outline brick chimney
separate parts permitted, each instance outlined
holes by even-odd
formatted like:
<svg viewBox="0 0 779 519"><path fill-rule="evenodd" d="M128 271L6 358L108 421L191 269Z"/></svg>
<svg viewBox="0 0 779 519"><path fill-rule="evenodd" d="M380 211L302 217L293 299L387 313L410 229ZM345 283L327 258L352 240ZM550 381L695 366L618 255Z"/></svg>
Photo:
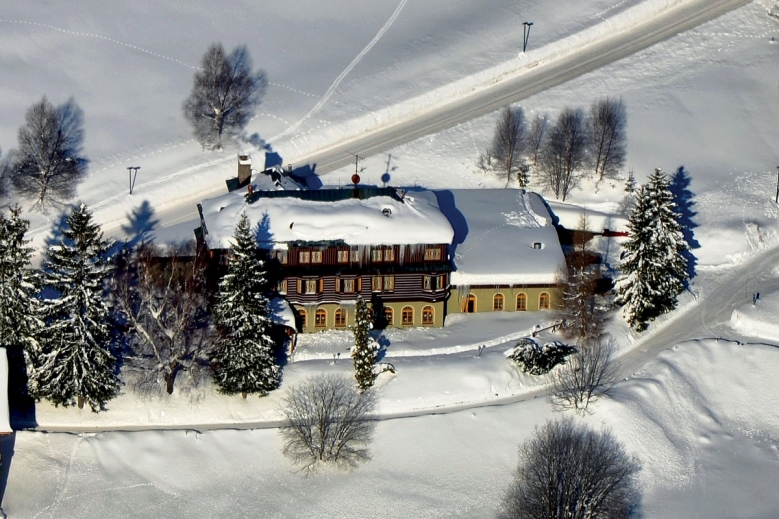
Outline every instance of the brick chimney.
<svg viewBox="0 0 779 519"><path fill-rule="evenodd" d="M245 185L249 183L251 178L251 157L248 155L239 155L238 160L238 173L237 177L239 186Z"/></svg>

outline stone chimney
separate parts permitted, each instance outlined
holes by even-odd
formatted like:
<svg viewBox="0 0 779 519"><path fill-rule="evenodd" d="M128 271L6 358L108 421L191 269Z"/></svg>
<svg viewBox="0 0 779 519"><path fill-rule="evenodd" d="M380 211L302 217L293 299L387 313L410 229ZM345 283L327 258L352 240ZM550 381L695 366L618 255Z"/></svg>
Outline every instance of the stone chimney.
<svg viewBox="0 0 779 519"><path fill-rule="evenodd" d="M251 179L251 157L248 155L239 155L238 160L238 173L237 177L239 186L243 186L249 183Z"/></svg>

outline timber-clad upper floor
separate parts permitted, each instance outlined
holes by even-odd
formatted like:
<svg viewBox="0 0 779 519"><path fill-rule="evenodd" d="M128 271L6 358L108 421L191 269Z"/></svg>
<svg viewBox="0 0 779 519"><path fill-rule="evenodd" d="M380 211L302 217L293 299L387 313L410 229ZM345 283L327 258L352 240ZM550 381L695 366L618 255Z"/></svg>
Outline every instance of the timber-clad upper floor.
<svg viewBox="0 0 779 519"><path fill-rule="evenodd" d="M414 245L384 245L362 246L335 245L314 245L292 246L286 249L275 249L270 252L271 258L277 260L283 269L294 267L307 268L315 268L325 266L331 266L347 268L363 268L369 266L388 268L397 266L447 264L447 244L418 244Z"/></svg>

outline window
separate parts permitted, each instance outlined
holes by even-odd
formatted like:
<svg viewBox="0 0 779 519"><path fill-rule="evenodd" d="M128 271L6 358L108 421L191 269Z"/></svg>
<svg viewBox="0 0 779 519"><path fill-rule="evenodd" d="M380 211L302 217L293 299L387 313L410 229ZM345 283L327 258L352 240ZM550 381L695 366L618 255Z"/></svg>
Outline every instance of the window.
<svg viewBox="0 0 779 519"><path fill-rule="evenodd" d="M274 257L282 264L287 264L288 262L288 252L285 250L278 250L274 251Z"/></svg>
<svg viewBox="0 0 779 519"><path fill-rule="evenodd" d="M388 307L384 307L384 319L387 326L391 326L394 324L393 321L393 316L394 312L392 308Z"/></svg>
<svg viewBox="0 0 779 519"><path fill-rule="evenodd" d="M493 311L503 311L504 307L504 296L501 294L496 294L493 299Z"/></svg>
<svg viewBox="0 0 779 519"><path fill-rule="evenodd" d="M445 276L424 276L423 283L423 289L427 291L440 290L445 289Z"/></svg>
<svg viewBox="0 0 779 519"><path fill-rule="evenodd" d="M350 254L351 256L351 261L355 263L359 262L360 260L359 250L357 249L353 249Z"/></svg>
<svg viewBox="0 0 779 519"><path fill-rule="evenodd" d="M432 280L432 276L424 276L423 281L423 290L430 291L432 291L432 285L433 287Z"/></svg>
<svg viewBox="0 0 779 519"><path fill-rule="evenodd" d="M311 254L311 262L314 263L322 263L322 251L312 251Z"/></svg>
<svg viewBox="0 0 779 519"><path fill-rule="evenodd" d="M307 325L307 314L305 310L302 309L298 310L298 311L300 318L301 328L305 328Z"/></svg>
<svg viewBox="0 0 779 519"><path fill-rule="evenodd" d="M344 279L343 281L342 279L343 285L343 292L348 293L354 293L355 289L355 280L353 279Z"/></svg>
<svg viewBox="0 0 779 519"><path fill-rule="evenodd" d="M304 263L310 263L310 252L308 251L300 251L299 254L299 263L303 264Z"/></svg>
<svg viewBox="0 0 779 519"><path fill-rule="evenodd" d="M315 327L326 327L327 315L326 310L322 309L318 309L315 314Z"/></svg>
<svg viewBox="0 0 779 519"><path fill-rule="evenodd" d="M436 290L441 290L445 288L445 283L446 277L447 276L444 275L436 277L436 282L435 287L436 285Z"/></svg>
<svg viewBox="0 0 779 519"><path fill-rule="evenodd" d="M394 248L389 248L384 250L384 261L386 262L390 261L394 261Z"/></svg>
<svg viewBox="0 0 779 519"><path fill-rule="evenodd" d="M550 296L548 293L544 292L539 295L539 309L542 310L550 309Z"/></svg>
<svg viewBox="0 0 779 519"><path fill-rule="evenodd" d="M318 284L316 279L308 279L310 280L305 280L305 294L316 294L317 292Z"/></svg>
<svg viewBox="0 0 779 519"><path fill-rule="evenodd" d="M380 292L382 289L382 277L380 276L374 276L372 279L372 291L375 292Z"/></svg>
<svg viewBox="0 0 779 519"><path fill-rule="evenodd" d="M337 257L338 264L339 263L348 263L349 261L349 251L347 250L338 250Z"/></svg>
<svg viewBox="0 0 779 519"><path fill-rule="evenodd" d="M413 308L407 306L402 309L402 325L406 326L413 325Z"/></svg>
<svg viewBox="0 0 779 519"><path fill-rule="evenodd" d="M434 309L430 306L425 306L422 311L422 325L432 325L434 322Z"/></svg>
<svg viewBox="0 0 779 519"><path fill-rule="evenodd" d="M277 284L277 292L282 293L286 293L287 291L287 280L285 279L281 279Z"/></svg>
<svg viewBox="0 0 779 519"><path fill-rule="evenodd" d="M394 291L394 276L390 275L391 276L384 276L383 281L384 279L383 285L384 283L384 291Z"/></svg>
<svg viewBox="0 0 779 519"><path fill-rule="evenodd" d="M527 311L527 295L523 293L519 293L517 296L516 305L516 310L519 311Z"/></svg>
<svg viewBox="0 0 779 519"><path fill-rule="evenodd" d="M382 250L380 249L372 249L371 252L371 261L374 262L381 262L382 260Z"/></svg>
<svg viewBox="0 0 779 519"><path fill-rule="evenodd" d="M337 309L335 312L335 326L338 327L345 327L346 325L347 314L346 311L341 309Z"/></svg>
<svg viewBox="0 0 779 519"><path fill-rule="evenodd" d="M425 256L424 257L425 261L437 261L441 259L441 252L440 248L427 248L425 252Z"/></svg>

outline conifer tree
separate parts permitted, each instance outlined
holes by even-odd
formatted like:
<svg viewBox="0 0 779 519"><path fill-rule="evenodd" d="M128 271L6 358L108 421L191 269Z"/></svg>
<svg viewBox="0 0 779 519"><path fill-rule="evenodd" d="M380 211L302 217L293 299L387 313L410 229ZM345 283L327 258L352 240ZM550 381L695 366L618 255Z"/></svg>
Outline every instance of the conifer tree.
<svg viewBox="0 0 779 519"><path fill-rule="evenodd" d="M104 284L112 271L107 256L113 242L104 238L99 225L94 222L86 206L82 202L66 220L66 228L61 229L63 237L59 244L49 245L44 263L44 285L56 291L57 297L43 301L46 329L41 338L41 353L31 377L30 390L35 397L48 399L57 405L69 406L76 402L81 409L86 401L94 412L104 409L104 404L118 394L119 384L116 369L117 358L111 350L111 328L109 322L109 311L104 294Z"/></svg>
<svg viewBox="0 0 779 519"><path fill-rule="evenodd" d="M360 390L364 391L371 388L377 376L374 371L373 368L378 356L378 346L374 340L369 337L369 333L373 326L371 316L371 312L366 302L358 295L355 309L354 344L351 354L353 359L355 371L355 379Z"/></svg>
<svg viewBox="0 0 779 519"><path fill-rule="evenodd" d="M648 183L638 189L635 204L631 212L628 224L629 238L625 244L621 266L622 276L616 281L617 297L615 303L623 306L623 312L629 324L638 331L645 330L648 321L675 308L678 296L684 289L684 283L688 279L686 258L684 254L689 248L681 231L668 177L658 169L650 177Z"/></svg>
<svg viewBox="0 0 779 519"><path fill-rule="evenodd" d="M264 262L259 257L255 239L248 217L243 213L235 230L234 242L231 246L227 273L220 282L215 311L217 325L221 333L212 357L213 378L223 394L258 394L263 397L280 385L281 373L274 354L274 344L271 334L272 321L269 316L269 302L265 294L268 286Z"/></svg>
<svg viewBox="0 0 779 519"><path fill-rule="evenodd" d="M0 347L6 348L9 362L9 395L13 400L27 393L27 366L35 359L38 348L37 335L43 326L40 317L40 302L35 296L39 287L39 276L29 268L29 262L34 250L25 236L29 226L29 221L22 219L20 206L13 206L7 218L5 214L0 214Z"/></svg>

